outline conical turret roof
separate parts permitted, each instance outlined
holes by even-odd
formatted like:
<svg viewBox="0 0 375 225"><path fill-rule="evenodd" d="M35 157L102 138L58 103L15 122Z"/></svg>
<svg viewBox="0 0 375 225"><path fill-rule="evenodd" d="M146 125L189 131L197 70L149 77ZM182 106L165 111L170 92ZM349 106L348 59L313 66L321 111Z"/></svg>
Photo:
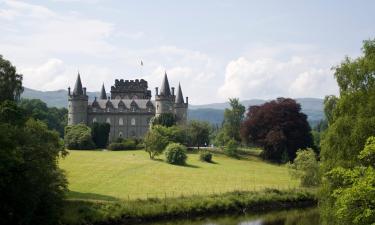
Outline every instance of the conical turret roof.
<svg viewBox="0 0 375 225"><path fill-rule="evenodd" d="M177 94L177 99L176 97L175 103L181 104L182 103L183 105L184 101L182 91L180 83L179 84Z"/></svg>
<svg viewBox="0 0 375 225"><path fill-rule="evenodd" d="M105 90L104 84L103 82L101 90L100 99L107 99L106 91Z"/></svg>
<svg viewBox="0 0 375 225"><path fill-rule="evenodd" d="M77 78L73 91L73 95L83 95L83 90L81 80L79 72Z"/></svg>
<svg viewBox="0 0 375 225"><path fill-rule="evenodd" d="M160 95L169 96L171 95L171 93L169 84L168 79L166 71L165 74L163 82L161 86L160 93Z"/></svg>

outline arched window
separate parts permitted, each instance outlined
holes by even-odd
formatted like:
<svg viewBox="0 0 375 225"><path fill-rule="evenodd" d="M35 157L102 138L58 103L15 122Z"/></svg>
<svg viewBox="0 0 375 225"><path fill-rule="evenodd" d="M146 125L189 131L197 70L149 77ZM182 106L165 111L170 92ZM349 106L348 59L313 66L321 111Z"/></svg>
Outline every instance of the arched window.
<svg viewBox="0 0 375 225"><path fill-rule="evenodd" d="M92 121L93 123L97 122L97 119L94 117Z"/></svg>
<svg viewBox="0 0 375 225"><path fill-rule="evenodd" d="M111 123L109 116L106 120L106 123L111 124Z"/></svg>
<svg viewBox="0 0 375 225"><path fill-rule="evenodd" d="M119 134L120 139L123 135L121 131L120 130Z"/></svg>
<svg viewBox="0 0 375 225"><path fill-rule="evenodd" d="M134 126L136 125L136 121L135 118L132 118L131 121L131 125Z"/></svg>
<svg viewBox="0 0 375 225"><path fill-rule="evenodd" d="M123 125L123 119L121 117L119 120L119 125L123 126L121 125Z"/></svg>

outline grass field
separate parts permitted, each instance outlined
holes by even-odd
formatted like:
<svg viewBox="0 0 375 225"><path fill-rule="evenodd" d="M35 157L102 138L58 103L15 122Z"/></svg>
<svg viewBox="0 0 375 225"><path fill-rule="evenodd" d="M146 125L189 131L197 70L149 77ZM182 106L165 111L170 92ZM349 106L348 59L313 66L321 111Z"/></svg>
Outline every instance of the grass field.
<svg viewBox="0 0 375 225"><path fill-rule="evenodd" d="M75 199L112 200L163 197L172 197L210 194L215 193L217 194L236 190L247 191L260 190L266 188L274 188L281 189L298 187L298 182L290 178L286 167L265 162L254 156L250 155L239 160L231 158L221 154L214 154L213 159L214 163L207 163L199 161L199 156L196 152L188 154L187 166L178 166L167 164L164 160L164 156L160 156L160 160L150 160L146 152L141 150L135 151L76 151L69 151L69 155L59 163L61 168L65 170L68 178L70 192L68 198Z"/></svg>

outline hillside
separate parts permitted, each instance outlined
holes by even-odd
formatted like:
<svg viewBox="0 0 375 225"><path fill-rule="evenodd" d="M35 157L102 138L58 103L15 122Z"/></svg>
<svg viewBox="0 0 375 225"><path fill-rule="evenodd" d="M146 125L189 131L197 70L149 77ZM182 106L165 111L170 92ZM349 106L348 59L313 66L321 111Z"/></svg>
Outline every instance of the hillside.
<svg viewBox="0 0 375 225"><path fill-rule="evenodd" d="M189 119L194 120L192 119L207 121L212 124L216 124L220 125L223 119L224 108L230 107L228 102L224 102L222 103L214 103L202 105L189 105ZM67 97L68 93L67 90L47 91L40 91L32 89L25 88L24 93L22 95L23 98L40 99L45 102L51 107L67 107ZM302 110L308 117L309 122L313 126L319 121L324 118L323 105L323 99L313 98L296 98L297 102L301 104ZM266 100L256 99L249 100L244 100L240 102L247 108L252 105L257 105L262 104L266 102ZM99 92L88 92L89 99L93 99L95 96L99 96Z"/></svg>

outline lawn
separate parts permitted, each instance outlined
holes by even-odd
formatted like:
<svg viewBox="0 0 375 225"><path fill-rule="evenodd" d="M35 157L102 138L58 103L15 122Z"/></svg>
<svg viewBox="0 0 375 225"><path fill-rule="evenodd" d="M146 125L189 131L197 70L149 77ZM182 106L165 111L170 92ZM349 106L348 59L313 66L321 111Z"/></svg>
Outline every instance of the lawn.
<svg viewBox="0 0 375 225"><path fill-rule="evenodd" d="M121 199L125 200L130 199L160 197L172 197L220 193L237 190L247 191L260 190L266 188L277 188L281 189L297 187L298 182L290 178L286 167L265 162L254 156L249 156L240 160L231 158L221 154L214 154L213 159L214 163L207 163L199 161L199 155L195 153L188 154L187 166L178 166L167 164L164 160L164 156L160 156L160 160L150 160L146 152L141 150L133 151L69 151L69 155L60 161L61 168L65 170L68 178L70 192L68 198L75 199L112 200Z"/></svg>

